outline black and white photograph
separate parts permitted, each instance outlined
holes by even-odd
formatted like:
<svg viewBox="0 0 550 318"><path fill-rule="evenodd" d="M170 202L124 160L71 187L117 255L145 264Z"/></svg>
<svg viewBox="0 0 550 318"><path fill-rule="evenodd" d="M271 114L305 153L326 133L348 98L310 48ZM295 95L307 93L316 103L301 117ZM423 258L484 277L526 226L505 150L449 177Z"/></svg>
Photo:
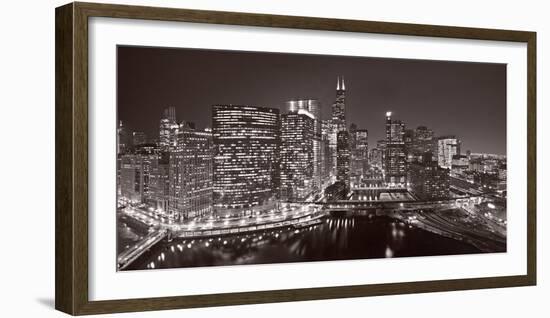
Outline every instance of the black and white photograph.
<svg viewBox="0 0 550 318"><path fill-rule="evenodd" d="M117 126L116 189L117 259L117 271L216 266L417 257L507 252L506 64L490 63L261 52L132 46L118 45L117 50Z"/></svg>
<svg viewBox="0 0 550 318"><path fill-rule="evenodd" d="M550 155L549 90L550 25L545 2L532 0L485 2L471 0L454 5L435 0L339 1L162 0L34 1L7 1L3 7L2 92L2 223L1 317L58 318L72 316L179 318L268 318L366 316L440 318L547 318L550 275L541 264L550 263L550 238L545 227L550 221L550 170L544 161Z"/></svg>

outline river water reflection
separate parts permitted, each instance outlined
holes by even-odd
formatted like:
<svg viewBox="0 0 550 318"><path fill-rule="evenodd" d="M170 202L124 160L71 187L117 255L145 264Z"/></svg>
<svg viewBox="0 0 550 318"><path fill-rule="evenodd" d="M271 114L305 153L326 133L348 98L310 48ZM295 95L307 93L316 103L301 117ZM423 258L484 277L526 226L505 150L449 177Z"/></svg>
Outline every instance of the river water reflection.
<svg viewBox="0 0 550 318"><path fill-rule="evenodd" d="M444 255L482 253L478 249L468 244L412 227L387 217L375 217L357 216L355 217L332 217L324 219L321 224L300 229L296 229L291 227L248 234L190 240L175 239L171 242L161 242L132 263L127 269L167 268L209 266L298 262L375 258Z"/></svg>

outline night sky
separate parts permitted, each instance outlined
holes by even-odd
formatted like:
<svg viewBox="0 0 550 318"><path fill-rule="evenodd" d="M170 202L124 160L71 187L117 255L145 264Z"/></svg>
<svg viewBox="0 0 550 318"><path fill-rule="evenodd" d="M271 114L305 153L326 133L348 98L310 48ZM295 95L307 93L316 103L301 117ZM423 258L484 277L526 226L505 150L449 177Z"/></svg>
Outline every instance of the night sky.
<svg viewBox="0 0 550 318"><path fill-rule="evenodd" d="M462 153L466 151L502 154L506 154L506 64L498 64L334 56L183 49L132 47L118 47L118 118L132 131L144 131L149 138L158 138L158 128L163 109L169 106L176 107L177 119L195 122L198 128L211 126L211 104L238 104L284 108L284 101L299 98L318 99L322 104L323 118L329 119L331 106L335 99L337 76L344 76L346 85L346 115L348 126L352 123L369 130L369 143L373 146L385 136L385 111L392 110L394 118L404 121L408 129L423 125L434 130L437 136L453 134L462 140Z"/></svg>

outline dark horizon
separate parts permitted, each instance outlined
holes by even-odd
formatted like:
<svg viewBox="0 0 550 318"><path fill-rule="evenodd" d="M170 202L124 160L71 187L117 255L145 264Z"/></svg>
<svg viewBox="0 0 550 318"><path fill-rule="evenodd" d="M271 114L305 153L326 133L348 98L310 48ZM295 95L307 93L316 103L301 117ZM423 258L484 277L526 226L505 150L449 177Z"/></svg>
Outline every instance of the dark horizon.
<svg viewBox="0 0 550 318"><path fill-rule="evenodd" d="M336 94L336 76L344 76L346 85L346 118L348 126L354 122L360 129L369 129L369 147L374 147L377 141L385 138L385 111L392 111L394 118L404 121L408 130L424 125L434 130L436 136L455 135L462 141L462 150L483 153L506 154L506 64L416 60L280 53L251 52L216 50L119 46L117 60L117 104L118 118L132 131L144 131L149 139L158 137L159 122L164 108L175 106L178 121L194 121L199 129L211 126L211 104L242 104L283 109L286 101L299 98L317 99L321 102L324 119L328 119Z"/></svg>

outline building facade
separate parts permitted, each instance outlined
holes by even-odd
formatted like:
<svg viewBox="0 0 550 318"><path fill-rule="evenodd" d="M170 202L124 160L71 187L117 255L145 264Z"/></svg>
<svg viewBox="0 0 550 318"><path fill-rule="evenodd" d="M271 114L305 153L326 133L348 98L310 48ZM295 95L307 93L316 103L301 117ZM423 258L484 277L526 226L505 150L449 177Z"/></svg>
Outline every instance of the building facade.
<svg viewBox="0 0 550 318"><path fill-rule="evenodd" d="M272 199L279 191L279 162L280 134L279 109L253 106L229 105L213 105L212 110L212 127L214 151L214 207L216 213L227 214L246 214L260 211L272 203Z"/></svg>
<svg viewBox="0 0 550 318"><path fill-rule="evenodd" d="M286 101L286 111L289 113L305 112L313 118L313 133L312 137L313 149L313 179L315 190L320 190L323 184L327 181L325 176L326 174L324 170L325 164L325 159L323 145L321 110L321 105L319 101L315 99L297 99L297 100Z"/></svg>
<svg viewBox="0 0 550 318"><path fill-rule="evenodd" d="M452 166L452 162L453 156L461 154L460 149L460 140L453 136L446 136L442 137L438 137L437 160L440 167L450 169Z"/></svg>
<svg viewBox="0 0 550 318"><path fill-rule="evenodd" d="M308 111L304 109L293 109L289 113L281 115L281 131L280 164L280 191L282 200L297 201L305 200L319 188L319 172L317 165L314 139L315 131L315 120L313 115Z"/></svg>
<svg viewBox="0 0 550 318"><path fill-rule="evenodd" d="M155 155L148 155L126 154L121 157L120 170L120 194L122 198L133 203L146 203L150 196L150 179L151 167L156 157Z"/></svg>
<svg viewBox="0 0 550 318"><path fill-rule="evenodd" d="M193 129L188 123L183 123L178 127L176 148L170 152L169 165L169 188L168 215L176 221L180 222L193 217L202 217L212 213L213 201L213 169L212 136L211 132L207 131L200 131Z"/></svg>
<svg viewBox="0 0 550 318"><path fill-rule="evenodd" d="M325 187L326 184L334 180L330 178L334 176L333 169L333 156L331 144L331 120L321 120L321 147L322 167L321 173L322 175L322 187Z"/></svg>
<svg viewBox="0 0 550 318"><path fill-rule="evenodd" d="M424 126L418 126L414 131L414 135L413 146L412 148L415 154L423 154L431 151L434 155L437 148L437 140L435 139L433 130L430 129Z"/></svg>
<svg viewBox="0 0 550 318"><path fill-rule="evenodd" d="M168 216L168 215L170 184L169 174L170 166L170 152L161 152L156 155L156 159L151 162L151 169L149 179L150 196L149 197L149 205L155 210Z"/></svg>
<svg viewBox="0 0 550 318"><path fill-rule="evenodd" d="M160 119L159 132L159 146L162 151L168 151L172 150L176 147L177 141L177 131L179 126L176 120L176 112L174 107L169 107L164 110L162 118Z"/></svg>
<svg viewBox="0 0 550 318"><path fill-rule="evenodd" d="M332 158L332 174L337 174L337 136L339 132L347 130L346 117L346 108L345 103L346 91L344 78L337 77L337 81L336 94L336 99L332 106L331 111L331 118L329 128L329 145L331 150Z"/></svg>
<svg viewBox="0 0 550 318"><path fill-rule="evenodd" d="M409 176L409 190L415 194L420 200L431 200L449 198L450 177L449 174L449 169L439 167L436 161L423 161L425 162L413 163L409 166L408 172Z"/></svg>
<svg viewBox="0 0 550 318"><path fill-rule="evenodd" d="M404 138L405 124L401 121L392 119L392 112L386 112L386 140L384 160L384 171L386 183L390 186L404 186L406 183L407 172L406 171L406 159Z"/></svg>
<svg viewBox="0 0 550 318"><path fill-rule="evenodd" d="M337 181L346 185L346 189L350 190L350 179L351 175L350 171L351 165L350 138L349 134L346 130L338 132L337 137Z"/></svg>
<svg viewBox="0 0 550 318"><path fill-rule="evenodd" d="M368 169L369 158L368 135L368 130L364 129L350 128L350 133L351 163L351 173L359 176L363 176Z"/></svg>
<svg viewBox="0 0 550 318"><path fill-rule="evenodd" d="M384 150L377 148L373 148L369 150L369 165L373 167L375 167L382 170L383 166Z"/></svg>

